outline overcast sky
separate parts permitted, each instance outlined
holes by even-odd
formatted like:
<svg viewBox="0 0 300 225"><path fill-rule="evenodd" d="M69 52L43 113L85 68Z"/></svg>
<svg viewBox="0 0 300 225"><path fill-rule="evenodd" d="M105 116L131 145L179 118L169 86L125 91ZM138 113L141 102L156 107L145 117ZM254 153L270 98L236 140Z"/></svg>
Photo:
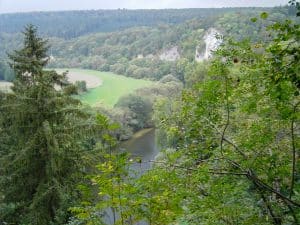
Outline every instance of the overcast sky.
<svg viewBox="0 0 300 225"><path fill-rule="evenodd" d="M288 0L0 0L0 13L15 12L42 11L72 10L89 9L116 9L120 8L135 9L142 9L175 8L196 8L219 7L236 7L259 6L257 7L266 6L276 6L288 4Z"/></svg>

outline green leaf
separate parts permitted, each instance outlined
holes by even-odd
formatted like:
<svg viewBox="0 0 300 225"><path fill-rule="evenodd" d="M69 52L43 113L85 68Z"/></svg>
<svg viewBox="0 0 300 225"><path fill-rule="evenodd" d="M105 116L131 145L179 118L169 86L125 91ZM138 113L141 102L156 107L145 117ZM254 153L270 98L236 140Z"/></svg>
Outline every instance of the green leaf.
<svg viewBox="0 0 300 225"><path fill-rule="evenodd" d="M268 18L268 13L264 12L263 13L262 12L260 16L262 20L263 18L264 20Z"/></svg>
<svg viewBox="0 0 300 225"><path fill-rule="evenodd" d="M255 17L254 17L250 19L252 23L253 21L253 23L257 22L257 18Z"/></svg>

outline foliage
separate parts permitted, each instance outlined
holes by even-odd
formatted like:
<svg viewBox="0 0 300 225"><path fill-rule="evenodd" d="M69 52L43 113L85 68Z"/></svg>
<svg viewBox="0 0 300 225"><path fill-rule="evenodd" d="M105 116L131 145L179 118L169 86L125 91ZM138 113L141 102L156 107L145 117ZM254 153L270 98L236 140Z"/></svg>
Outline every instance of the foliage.
<svg viewBox="0 0 300 225"><path fill-rule="evenodd" d="M114 224L133 224L139 221L145 221L151 224L262 224L299 224L300 216L299 148L300 144L298 128L300 115L299 108L299 25L290 21L284 21L280 23L274 23L268 28L274 37L266 42L252 43L247 40L238 42L231 39L225 40L210 64L206 74L191 88L184 90L181 97L176 100L162 99L156 102L154 116L164 147L169 148L156 158L152 169L141 176L133 178L121 175L124 179L115 180L122 174L117 168L118 157L110 157L110 166L99 165L101 179L94 180L99 191L103 190L107 198L103 198L106 207L115 207L118 216ZM84 212L89 209L98 211L97 205L101 205L102 201L81 208ZM109 186L109 182L103 182L103 175L110 178L116 186ZM112 195L120 196L119 201L111 202ZM120 167L124 168L126 159L122 158ZM261 19L265 20L268 14L262 14Z"/></svg>
<svg viewBox="0 0 300 225"><path fill-rule="evenodd" d="M279 7L274 9L233 8L215 9L150 10L134 11L127 10L111 11L61 12L48 15L48 13L34 14L21 14L3 15L4 31L0 33L0 56L4 56L8 45L13 49L19 46L21 35L12 33L4 33L5 30L13 32L18 29L19 19L29 20L37 25L41 24L41 32L48 38L52 46L50 50L51 58L48 66L52 68L77 68L107 71L140 79L144 78L154 80L160 80L163 76L171 74L184 83L186 65L195 61L195 50L204 51L205 45L203 38L207 30L212 27L216 28L225 36L231 35L240 40L247 37L253 40L270 40L264 28L275 21L291 17L290 7ZM181 59L174 61L162 60L160 56L176 46ZM254 23L249 20L262 10L269 12L269 18L265 20L260 20ZM65 33L60 31L57 35L57 24L61 25L71 23L70 26L64 25ZM111 27L107 31L108 25L106 21L104 26L103 21L95 19L104 17L109 20ZM75 30L71 25L81 17L80 23L76 23ZM60 23L52 24L52 20L60 19ZM152 22L163 18L162 23ZM92 19L94 26L86 23ZM46 26L43 21L46 17L48 21ZM128 22L130 26L122 26ZM51 18L57 13L57 18ZM119 19L123 17L130 21ZM172 16L169 20L166 16ZM35 19L41 17L39 21ZM16 23L16 26L11 25Z"/></svg>
<svg viewBox="0 0 300 225"><path fill-rule="evenodd" d="M87 88L86 83L85 81L77 81L76 80L75 85L79 92L87 92Z"/></svg>
<svg viewBox="0 0 300 225"><path fill-rule="evenodd" d="M210 76L190 90L185 92L178 104L182 105L180 111L176 111L165 117L159 110L170 110L166 103L159 106L157 118L160 119L160 130L170 146L170 141L183 155L181 162L177 166L191 171L194 182L200 185L200 190L197 198L191 198L189 208L190 212L183 218L192 224L299 224L299 201L299 167L297 163L299 138L295 130L299 121L299 100L298 93L299 71L298 54L299 26L289 21L280 23L275 23L268 28L276 34L272 42L264 44L252 44L247 41L237 42L230 40L224 43L222 48L218 50L215 60L211 61ZM262 19L266 18L268 14L262 14ZM236 200L240 198L245 199L241 202Z"/></svg>
<svg viewBox="0 0 300 225"><path fill-rule="evenodd" d="M163 224L167 224L175 220L177 216L181 211L180 204L180 195L178 191L175 193L173 187L168 183L178 176L175 172L171 174L168 170L164 173L160 170L153 170L137 179L135 173L132 169L132 165L141 163L139 159L135 160L130 158L126 153L111 153L105 155L105 162L97 165L98 172L94 175L88 176L91 180L93 188L96 188L97 200L95 203L94 198L89 187L80 185L80 189L85 194L85 198L80 207L74 207L70 210L75 214L77 219L84 224L111 224L107 222L110 218L113 224L134 224L140 221L145 221L150 224L156 225ZM108 213L108 217L104 215Z"/></svg>
<svg viewBox="0 0 300 225"><path fill-rule="evenodd" d="M58 37L69 39L84 35L89 33L108 32L134 27L143 26L156 26L162 24L177 24L195 18L201 19L236 10L232 8L215 8L213 9L174 9L152 10L129 10L125 9L111 10L89 10L75 11L53 12L18 13L10 14L0 14L0 23L1 31L5 33L13 33L20 32L25 25L31 23L37 25L42 35ZM247 9L239 8L240 11L254 10L252 9ZM126 37L124 37L124 41L126 41Z"/></svg>
<svg viewBox="0 0 300 225"><path fill-rule="evenodd" d="M150 122L151 117L150 117L152 109L152 106L150 101L137 95L131 95L124 96L119 99L115 106L120 108L127 109L132 112L131 120L127 122L129 126L133 127L133 130L136 131L140 130L141 128L145 128Z"/></svg>
<svg viewBox="0 0 300 225"><path fill-rule="evenodd" d="M88 133L87 127L91 127L91 124L87 124L89 116L80 109L80 103L71 96L66 94L64 85L66 79L65 74L60 75L53 71L46 71L42 68L47 64L48 58L46 52L48 48L47 43L37 36L37 29L30 25L25 28L24 35L24 47L9 55L12 68L16 76L12 89L12 93L0 93L0 171L1 175L0 184L0 221L4 223L13 224L64 224L69 217L68 208L78 200L78 194L74 189L75 184L80 180L85 169L83 141ZM55 85L59 85L63 88L59 91L55 89Z"/></svg>
<svg viewBox="0 0 300 225"><path fill-rule="evenodd" d="M186 86L187 87L191 88L192 87L196 84L195 83L203 81L208 74L208 66L206 62L202 63L190 63L186 65L184 78Z"/></svg>
<svg viewBox="0 0 300 225"><path fill-rule="evenodd" d="M148 86L135 90L132 94L128 94L121 97L112 109L108 108L98 107L99 112L103 113L108 116L111 120L116 122L121 125L121 129L114 133L118 140L125 140L130 138L135 131L145 128L153 127L154 125L152 117L153 117L153 105L162 98L172 98L180 95L183 87L182 83L172 75L167 75L158 82Z"/></svg>
<svg viewBox="0 0 300 225"><path fill-rule="evenodd" d="M65 51L75 53L74 48L80 51L72 65L81 65L80 57L87 56L103 70L112 70L142 78L153 72L155 79L161 79L158 83L150 87L137 90L134 94L122 97L115 106L112 115L116 122L124 123L135 130L146 126L150 119L152 105L155 111L153 118L156 124L159 144L164 148L154 160L142 161L118 150L117 143L119 126L100 113L96 118L96 123L80 110L78 101L69 95L75 91L74 87L65 87L65 74L60 75L53 71L42 70L49 60L46 54L47 44L36 35L36 31L31 25L25 30L24 48L9 55L16 77L12 93L0 93L0 170L3 175L0 180L0 220L14 224L62 224L67 221L69 212L74 213L68 224L108 224L107 219L112 219L114 224L134 224L143 221L151 225L170 224L213 224L278 225L299 224L300 220L299 107L300 103L299 94L299 25L296 19L276 22L274 18L281 18L280 12L299 12L299 2L291 1L291 7L277 9L271 13L263 12L258 20L252 13L240 19L242 14L226 14L215 22L225 33L238 30L246 19L245 27L236 37L238 41L227 37L207 66L193 62L191 50L200 43L192 40L198 35L203 35L202 25L210 26L212 21L204 21L201 25L195 20L176 26L161 25L157 28L143 28L127 30L119 34L128 34L121 38L113 33L88 36L81 38L92 45L87 48L69 41L70 47ZM140 49L145 54L150 54L177 45L184 57L175 62L164 62L152 57L138 57ZM150 163L151 170L138 174L133 171L134 166ZM85 149L100 153L100 157L90 157L85 154ZM85 167L85 160L97 164L96 170ZM144 44L148 34L154 40L149 47ZM254 36L254 40L240 40L247 34ZM53 84L59 84L63 89L56 91ZM187 88L182 92L182 84L179 80L185 82ZM85 180L81 179L87 170L90 174ZM96 139L86 131L99 134ZM91 47L99 44L99 50ZM227 24L233 18L236 22ZM78 190L73 189L78 182ZM82 198L78 204L78 194ZM257 27L261 28L255 33Z"/></svg>

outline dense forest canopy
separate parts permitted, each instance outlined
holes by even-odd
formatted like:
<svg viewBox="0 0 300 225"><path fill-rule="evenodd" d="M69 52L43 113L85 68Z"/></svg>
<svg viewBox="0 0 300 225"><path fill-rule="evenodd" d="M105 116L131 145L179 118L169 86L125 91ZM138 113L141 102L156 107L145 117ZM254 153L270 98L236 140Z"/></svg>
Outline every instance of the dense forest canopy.
<svg viewBox="0 0 300 225"><path fill-rule="evenodd" d="M53 12L16 13L12 14L0 14L0 32L13 33L20 32L24 26L31 23L36 25L39 29L40 33L46 36L50 36L59 37L67 39L73 38L90 33L105 32L110 32L132 27L143 26L155 26L161 24L177 24L194 18L201 19L218 16L228 12L239 11L255 11L255 8L223 8L219 9L175 9L153 10L129 10L125 9L113 10L97 10L75 11ZM270 8L260 8L260 10L270 10Z"/></svg>
<svg viewBox="0 0 300 225"><path fill-rule="evenodd" d="M38 25L40 34L48 39L51 46L49 52L51 59L48 66L54 68L79 68L109 71L119 74L137 78L144 78L154 80L160 80L163 76L171 74L185 83L182 69L195 61L196 50L200 52L205 52L205 43L203 39L207 31L211 28L215 28L225 37L230 35L239 40L246 37L255 41L268 38L264 28L271 23L291 17L295 11L290 7L279 7L275 8L234 8L212 9L181 9L159 10L111 10L89 11L54 12L7 14L0 15L0 58L6 59L6 53L21 46L21 37L20 30L26 22ZM253 23L250 19L266 10L270 15L267 21L260 21ZM174 46L178 55L177 60L168 60L160 56L170 54L169 52ZM1 74L1 78L12 76Z"/></svg>
<svg viewBox="0 0 300 225"><path fill-rule="evenodd" d="M299 190L299 74L299 24L286 20L272 24L265 31L270 34L270 39L256 42L245 40L239 42L231 39L225 40L211 61L207 62L207 70L195 68L192 88L185 88L181 96L177 98L163 98L156 101L154 118L156 123L159 142L164 150L153 160L154 168L137 179L130 176L125 166L137 163L123 154L107 155L106 161L97 165L98 171L91 176L91 181L96 188L100 199L95 201L89 194L96 190L82 188L86 197L81 205L73 208L76 218L84 224L100 224L105 221L99 212L105 212L105 207L111 207L114 213L114 224L133 224L142 220L150 224L208 224L243 224L248 225L257 224L266 225L299 224L300 215ZM252 20L261 22L267 19L268 13L261 13L260 17Z"/></svg>
<svg viewBox="0 0 300 225"><path fill-rule="evenodd" d="M23 47L9 55L16 78L13 83L12 92L8 93L0 92L1 109L0 114L0 170L1 174L0 185L0 218L1 224L5 224L7 220L10 224L48 224L52 223L59 224L65 223L68 219L68 209L78 198L77 194L72 190L83 176L85 148L82 143L87 137L85 132L74 128L89 118L89 114L84 112L80 108L80 102L71 96L73 88L66 83L66 74L58 74L54 71L44 71L44 66L48 63L47 52L48 46L46 41L37 36L37 29L31 25L25 28ZM59 85L62 89L56 90L54 85Z"/></svg>
<svg viewBox="0 0 300 225"><path fill-rule="evenodd" d="M210 20L194 19L178 24L165 24L152 27L135 27L115 32L88 34L77 38L69 39L54 37L48 42L39 36L37 28L32 25L26 26L17 50L10 49L8 39L5 45L10 52L4 60L9 62L14 78L11 92L0 92L0 224L25 225L135 225L141 222L150 225L296 225L300 224L300 69L300 2L290 0L290 6L263 11L229 12ZM99 70L118 70L123 75L159 80L154 84L122 97L112 109L83 105L76 96L78 86L68 83L65 73L61 74L46 68L48 63L84 67L95 66ZM127 153L119 144L120 137L145 127L155 127L160 151L155 158L148 160ZM206 32L211 26L222 32L222 41L211 57L199 63L194 56L197 47L201 46ZM171 62L160 58L160 50L176 46L180 57ZM4 33L3 38L20 34ZM142 171L142 165L149 165L149 169ZM82 66L82 60L92 64ZM66 61L71 57L76 63ZM11 43L14 48L19 44Z"/></svg>

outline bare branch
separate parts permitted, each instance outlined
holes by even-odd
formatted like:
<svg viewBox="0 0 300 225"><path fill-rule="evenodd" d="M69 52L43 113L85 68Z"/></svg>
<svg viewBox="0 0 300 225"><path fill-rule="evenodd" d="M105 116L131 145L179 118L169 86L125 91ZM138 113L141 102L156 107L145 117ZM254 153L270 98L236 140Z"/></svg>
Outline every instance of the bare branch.
<svg viewBox="0 0 300 225"><path fill-rule="evenodd" d="M267 184L265 183L261 180L254 174L252 170L248 170L247 177L250 180L261 189L266 190L273 193L278 197L290 204L295 206L300 207L300 203L296 202L289 198L285 196L281 193L276 190Z"/></svg>
<svg viewBox="0 0 300 225"><path fill-rule="evenodd" d="M209 124L209 125L213 127L217 133L221 135L223 136L223 138L222 139L233 147L236 151L237 152L245 159L247 159L247 157L235 143L224 135L222 135L222 134L224 133L220 131L215 125L211 123L211 121L206 118L204 118Z"/></svg>
<svg viewBox="0 0 300 225"><path fill-rule="evenodd" d="M281 223L280 217L279 219L274 213L272 208L267 199L262 192L260 192L261 198L262 198L264 203L265 203L266 207L274 222L274 224L278 225L282 224Z"/></svg>
<svg viewBox="0 0 300 225"><path fill-rule="evenodd" d="M225 78L225 87L226 103L226 114L227 112L226 118L227 116L226 121L226 123L221 135L221 139L220 143L221 153L223 156L223 143L225 135L225 133L229 125L230 119L230 113L228 97L228 79L226 75Z"/></svg>
<svg viewBox="0 0 300 225"><path fill-rule="evenodd" d="M293 115L291 123L291 130L292 148L292 164L291 181L289 197L290 198L292 197L294 186L295 181L296 167L296 151L295 140L294 127L295 119ZM293 111L295 115L297 108L300 103L299 101L294 107L294 109Z"/></svg>

